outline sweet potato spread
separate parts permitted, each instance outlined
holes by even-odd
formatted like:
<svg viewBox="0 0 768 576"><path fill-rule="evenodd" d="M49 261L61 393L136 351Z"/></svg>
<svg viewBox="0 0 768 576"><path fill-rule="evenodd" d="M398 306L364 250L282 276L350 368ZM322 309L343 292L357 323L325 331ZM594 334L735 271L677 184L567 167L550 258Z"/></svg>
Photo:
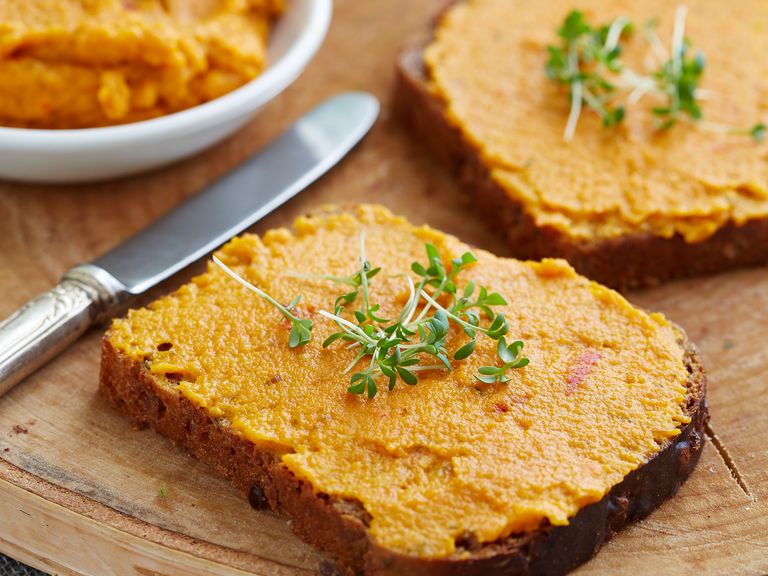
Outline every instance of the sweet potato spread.
<svg viewBox="0 0 768 576"><path fill-rule="evenodd" d="M447 118L475 148L494 178L540 227L551 227L573 238L602 239L640 232L668 238L678 233L689 242L701 241L729 223L737 225L768 216L768 143L757 144L743 135L716 134L686 122L659 133L650 109L661 104L649 96L628 109L620 126L606 130L595 112L584 111L572 142L564 142L563 133L569 113L568 89L546 77L547 45L558 44L557 31L569 11L579 9L597 27L624 15L637 25L620 58L633 70L654 70L657 65L649 66L650 48L641 31L643 23L658 18L657 34L669 51L676 3L662 0L631 2L620 0L553 0L546 2L498 0L461 0L444 15L424 56L433 92L445 103ZM706 67L701 79L703 119L711 123L746 128L768 119L768 4L763 0L723 1L705 0L690 3L685 34L693 48L706 56Z"/></svg>
<svg viewBox="0 0 768 576"><path fill-rule="evenodd" d="M481 385L473 376L479 366L497 361L493 340L479 339L477 352L448 371L423 372L417 385L383 389L373 400L348 393L349 376L341 373L355 354L342 346L323 349L320 343L337 328L317 313L321 309L331 310L341 287L316 275L348 275L359 266L358 237L365 228L368 260L383 270L371 283L372 300L381 304L383 317L396 317L407 295L405 278L413 261L424 262L424 242L432 242L445 258L456 257L469 248L456 239L425 226L416 227L378 207L365 206L351 212L298 218L293 231L281 229L234 239L217 253L224 263L283 303L302 293L298 314L315 319L312 342L301 348L288 348L290 326L274 308L214 267L174 293L113 323L107 337L116 350L144 364L161 386L172 387L253 443L282 457L286 467L321 493L359 501L371 516L370 533L379 545L411 555L440 558L455 551L455 539L471 530L481 543L537 527L544 519L561 526L583 506L601 499L612 486L663 448L688 419L683 410L687 376L677 330L660 315L641 312L615 292L580 277L563 261L523 262L474 251L479 261L459 276L459 290L470 279L506 296L510 336L525 339L529 366L509 372L509 384ZM450 334L448 350L452 352L466 339L461 333Z"/></svg>
<svg viewBox="0 0 768 576"><path fill-rule="evenodd" d="M283 0L11 0L0 2L0 125L45 128L82 128L125 123L160 116L214 99L250 81L263 70L266 60L266 45L271 21L282 11Z"/></svg>

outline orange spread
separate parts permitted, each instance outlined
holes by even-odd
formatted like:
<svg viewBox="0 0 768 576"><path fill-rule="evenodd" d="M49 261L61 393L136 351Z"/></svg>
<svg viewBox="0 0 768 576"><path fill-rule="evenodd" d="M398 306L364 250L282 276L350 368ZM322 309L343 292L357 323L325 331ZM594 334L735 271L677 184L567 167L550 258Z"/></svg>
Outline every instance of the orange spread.
<svg viewBox="0 0 768 576"><path fill-rule="evenodd" d="M372 401L346 392L350 377L340 374L355 354L339 345L324 350L320 343L337 328L316 312L332 308L340 287L313 275L351 275L358 265L360 230L365 229L368 260L384 270L371 281L372 301L382 305L381 316L395 317L403 305L411 261L425 262L424 242L432 242L447 260L469 249L457 239L425 226L415 227L380 207L362 206L353 213L333 213L297 219L293 231L281 229L234 239L217 253L224 263L283 303L302 293L298 314L315 319L312 342L299 349L288 348L290 325L267 303L235 282L215 266L175 292L114 322L107 336L117 350L145 364L160 386L171 387L261 448L281 456L286 466L320 492L360 502L371 515L370 534L379 545L407 554L439 558L455 551L455 539L470 529L482 543L536 527L545 519L562 526L581 508L602 498L612 486L659 451L688 419L683 410L687 376L678 332L661 316L636 309L617 293L578 276L564 261L522 262L473 251L480 261L459 275L459 289L470 279L506 296L511 336L525 339L529 366L509 372L509 384L481 385L472 376L479 366L496 361L495 342L480 337L476 353L447 372L421 373L419 384L381 391ZM461 334L451 334L448 349L453 351L465 340Z"/></svg>
<svg viewBox="0 0 768 576"><path fill-rule="evenodd" d="M45 128L79 128L131 122L158 116L193 106L220 96L244 84L258 75L265 67L267 38L271 21L282 9L283 0L9 0L0 2L0 125Z"/></svg>
<svg viewBox="0 0 768 576"><path fill-rule="evenodd" d="M665 0L624 1L620 0L551 0L543 3L502 0L466 0L451 8L439 23L434 40L424 53L434 94L445 103L447 118L475 148L494 178L540 227L551 227L574 239L600 239L640 232L668 238L679 233L689 242L702 241L730 222L737 225L768 216L768 143L756 144L749 137L714 134L686 123L659 134L650 109L664 102L647 97L628 109L624 122L616 129L604 129L596 113L584 110L572 142L565 142L563 136L570 105L567 88L546 77L547 46L560 44L556 31L570 11L577 7L594 26L604 25L623 15L634 21L636 32L627 41L621 59L630 68L641 72L657 69L658 63L648 66L650 50L641 30L648 20L659 19L657 33L669 51L676 4ZM747 129L761 121L768 124L768 3L763 0L729 1L703 0L690 4L685 32L694 50L701 50L707 59L700 86L706 98L701 101L704 120Z"/></svg>

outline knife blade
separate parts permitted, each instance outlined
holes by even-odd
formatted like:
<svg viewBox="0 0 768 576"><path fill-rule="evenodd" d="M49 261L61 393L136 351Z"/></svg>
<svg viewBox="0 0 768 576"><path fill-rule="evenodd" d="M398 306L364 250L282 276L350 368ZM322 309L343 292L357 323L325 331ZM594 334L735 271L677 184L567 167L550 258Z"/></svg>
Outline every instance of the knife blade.
<svg viewBox="0 0 768 576"><path fill-rule="evenodd" d="M204 256L233 236L241 232L310 185L342 159L369 131L379 114L379 103L372 95L360 92L350 92L331 98L302 117L284 133L246 162L132 237L90 263L76 266L64 274L58 285L30 301L0 324L0 397L24 378L65 349L93 324L112 318L133 298Z"/></svg>

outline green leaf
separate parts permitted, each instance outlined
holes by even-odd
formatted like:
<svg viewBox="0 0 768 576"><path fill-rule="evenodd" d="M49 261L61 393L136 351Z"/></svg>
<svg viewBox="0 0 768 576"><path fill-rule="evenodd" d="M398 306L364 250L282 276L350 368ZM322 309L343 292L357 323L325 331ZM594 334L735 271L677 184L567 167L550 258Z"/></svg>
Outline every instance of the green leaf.
<svg viewBox="0 0 768 576"><path fill-rule="evenodd" d="M480 320L478 315L475 312L469 311L464 314L469 324L475 327L479 326ZM465 331L470 337L474 338L474 330L469 328L465 327Z"/></svg>
<svg viewBox="0 0 768 576"><path fill-rule="evenodd" d="M507 305L507 301L499 294L494 292L486 296L483 300L483 304L487 306L500 306Z"/></svg>
<svg viewBox="0 0 768 576"><path fill-rule="evenodd" d="M749 134L756 142L760 142L765 138L767 128L765 124L761 123L758 123L750 129Z"/></svg>
<svg viewBox="0 0 768 576"><path fill-rule="evenodd" d="M358 291L354 291L342 295L337 298L335 302L335 308L342 308L347 305L354 302L358 295Z"/></svg>
<svg viewBox="0 0 768 576"><path fill-rule="evenodd" d="M476 257L469 251L464 253L461 257L461 262L463 265L467 265L478 261Z"/></svg>
<svg viewBox="0 0 768 576"><path fill-rule="evenodd" d="M497 367L493 366L482 366L478 368L478 372L481 374L486 375L494 375L498 374L501 370Z"/></svg>
<svg viewBox="0 0 768 576"><path fill-rule="evenodd" d="M497 349L498 355L505 364L512 363L516 360L516 356L507 346L505 338L501 337L498 342Z"/></svg>
<svg viewBox="0 0 768 576"><path fill-rule="evenodd" d="M327 338L323 341L322 345L324 348L327 347L337 340L338 340L344 337L345 333L341 332L337 332L337 333L332 334Z"/></svg>
<svg viewBox="0 0 768 576"><path fill-rule="evenodd" d="M518 358L524 346L524 341L518 340L511 343L508 347L513 357L514 358Z"/></svg>
<svg viewBox="0 0 768 576"><path fill-rule="evenodd" d="M353 394L362 394L365 392L366 386L365 380L362 380L356 384L350 385L347 390Z"/></svg>
<svg viewBox="0 0 768 576"><path fill-rule="evenodd" d="M413 385L417 384L418 380L414 373L402 367L398 367L397 371L400 377L405 383L409 385Z"/></svg>
<svg viewBox="0 0 768 576"><path fill-rule="evenodd" d="M528 365L529 363L529 359L527 358L522 358L516 362L511 368L522 368Z"/></svg>
<svg viewBox="0 0 768 576"><path fill-rule="evenodd" d="M307 343L311 340L311 332L313 325L312 321L308 319L299 320L293 321L291 331L289 337L289 347L294 348L305 345Z"/></svg>
<svg viewBox="0 0 768 576"><path fill-rule="evenodd" d="M603 117L603 125L606 127L611 127L616 125L623 121L625 114L625 110L623 106L617 106L615 109L606 111L605 115Z"/></svg>
<svg viewBox="0 0 768 576"><path fill-rule="evenodd" d="M287 310L292 311L300 301L302 297L299 293L286 307Z"/></svg>
<svg viewBox="0 0 768 576"><path fill-rule="evenodd" d="M438 250L434 245L430 243L425 243L425 247L428 259L431 264L435 262L441 262L441 257Z"/></svg>
<svg viewBox="0 0 768 576"><path fill-rule="evenodd" d="M385 318L376 315L375 312L379 310L380 306L376 305L368 309L367 318L373 322L380 323L385 323L390 321Z"/></svg>
<svg viewBox="0 0 768 576"><path fill-rule="evenodd" d="M703 52L697 51L693 60L690 70L691 74L697 77L703 73L706 63L705 58Z"/></svg>
<svg viewBox="0 0 768 576"><path fill-rule="evenodd" d="M558 31L558 33L567 43L571 43L583 35L588 33L592 30L583 17L583 13L577 10L572 10L566 17L564 23Z"/></svg>
<svg viewBox="0 0 768 576"><path fill-rule="evenodd" d="M497 377L495 376L474 374L475 378L481 382L488 384L492 384L496 382L497 381Z"/></svg>
<svg viewBox="0 0 768 576"><path fill-rule="evenodd" d="M377 386L374 379L369 376L367 380L367 384L368 398L371 399L375 397L377 393Z"/></svg>
<svg viewBox="0 0 768 576"><path fill-rule="evenodd" d="M379 367L382 372L385 376L390 377L390 378L396 374L395 370L388 366L381 363L379 363Z"/></svg>
<svg viewBox="0 0 768 576"><path fill-rule="evenodd" d="M488 329L487 335L491 338L497 340L503 336L508 332L508 325L505 317L503 313L499 313L494 319L491 325Z"/></svg>
<svg viewBox="0 0 768 576"><path fill-rule="evenodd" d="M449 372L452 368L450 361L446 355L442 352L441 352L437 354L436 355L437 359L441 361L441 362Z"/></svg>
<svg viewBox="0 0 768 576"><path fill-rule="evenodd" d="M470 341L458 349L455 353L453 357L457 360L461 360L465 359L471 355L474 351L476 346L476 341L471 339Z"/></svg>

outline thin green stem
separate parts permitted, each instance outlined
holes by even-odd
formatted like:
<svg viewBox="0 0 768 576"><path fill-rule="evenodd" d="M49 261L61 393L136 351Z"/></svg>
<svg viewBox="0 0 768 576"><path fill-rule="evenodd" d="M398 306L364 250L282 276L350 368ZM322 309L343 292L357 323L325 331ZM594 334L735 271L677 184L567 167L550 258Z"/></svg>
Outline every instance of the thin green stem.
<svg viewBox="0 0 768 576"><path fill-rule="evenodd" d="M342 372L343 376L344 375L348 374L354 367L366 354L363 348L357 355L353 361L349 363L346 367Z"/></svg>
<svg viewBox="0 0 768 576"><path fill-rule="evenodd" d="M571 83L571 105L568 120L565 127L564 138L566 142L572 142L580 116L582 106L583 86L581 81L577 79ZM578 55L574 47L569 51L569 67L578 75Z"/></svg>
<svg viewBox="0 0 768 576"><path fill-rule="evenodd" d="M607 52L611 52L617 48L623 32L630 24L630 20L625 16L621 16L612 22L609 28L604 47Z"/></svg>
<svg viewBox="0 0 768 576"><path fill-rule="evenodd" d="M308 280L324 280L339 284L349 285L355 287L356 285L354 281L349 277L341 277L329 275L317 275L294 273L288 273L284 275L293 278Z"/></svg>
<svg viewBox="0 0 768 576"><path fill-rule="evenodd" d="M686 18L688 10L686 6L681 4L676 8L672 39L672 57L673 69L676 76L680 76L682 69L682 60L684 51Z"/></svg>
<svg viewBox="0 0 768 576"><path fill-rule="evenodd" d="M318 314L335 322L343 331L363 340L370 345L375 345L376 341L370 338L364 331L354 324L343 318L327 311L319 309Z"/></svg>
<svg viewBox="0 0 768 576"><path fill-rule="evenodd" d="M360 266L361 288L362 293L361 302L361 312L368 317L369 302L368 285L366 266L365 243L365 229L363 228L360 234Z"/></svg>
<svg viewBox="0 0 768 576"><path fill-rule="evenodd" d="M442 306L430 297L426 292L422 290L421 294L425 299L435 307L440 310L446 313L449 317L462 326L468 328L472 330L477 331L484 333L489 331L481 327L470 324L466 322Z"/></svg>
<svg viewBox="0 0 768 576"><path fill-rule="evenodd" d="M417 291L414 287L414 283L410 276L408 276L407 280L409 292L409 297L398 319L398 323L406 326L409 324L417 305L419 297L418 294L423 287L423 282L419 284L419 290Z"/></svg>
<svg viewBox="0 0 768 576"><path fill-rule="evenodd" d="M249 290L253 292L271 304L287 318L293 321L299 321L300 319L294 315L286 308L265 292L252 284L240 276L225 264L215 255L212 258L214 263L226 273L230 277Z"/></svg>

